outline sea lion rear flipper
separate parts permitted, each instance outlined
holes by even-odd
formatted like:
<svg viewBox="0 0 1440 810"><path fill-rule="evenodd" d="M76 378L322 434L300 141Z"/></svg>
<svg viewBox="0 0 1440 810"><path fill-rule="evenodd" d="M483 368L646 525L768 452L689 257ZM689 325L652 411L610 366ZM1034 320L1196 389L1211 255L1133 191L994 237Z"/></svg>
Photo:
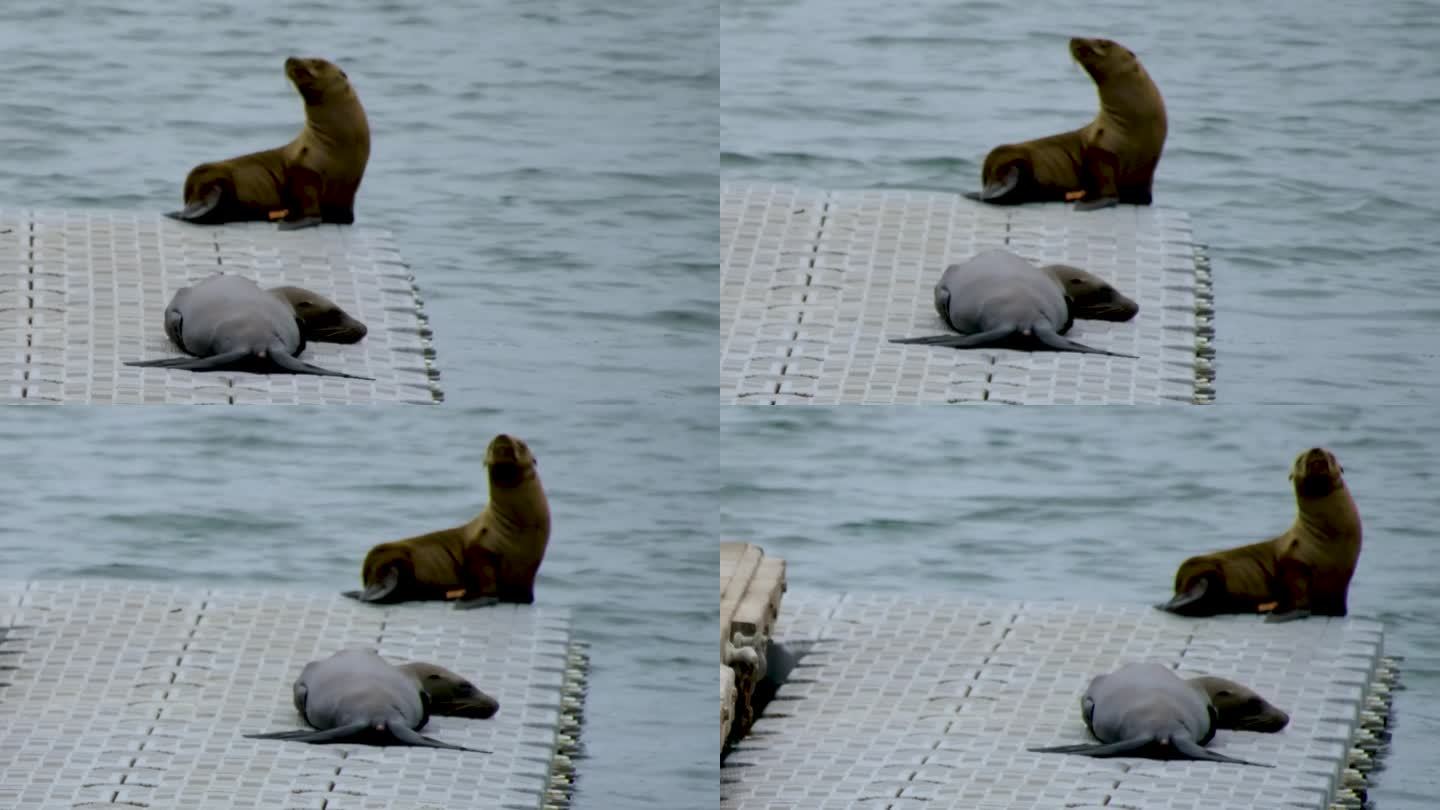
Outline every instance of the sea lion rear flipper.
<svg viewBox="0 0 1440 810"><path fill-rule="evenodd" d="M406 744L419 747L429 747L461 751L481 753L494 753L490 751L471 748L443 742L423 735L400 723L390 723L388 727L392 735L398 740Z"/></svg>
<svg viewBox="0 0 1440 810"><path fill-rule="evenodd" d="M1212 611L1202 607L1210 585L1210 577L1201 577L1188 590L1176 594L1166 603L1155 606L1160 610L1188 616L1212 615Z"/></svg>
<svg viewBox="0 0 1440 810"><path fill-rule="evenodd" d="M1015 334L1015 330L1009 326L1001 328L967 335L938 335L914 338L890 339L891 343L941 346L952 348L972 348L988 346Z"/></svg>
<svg viewBox="0 0 1440 810"><path fill-rule="evenodd" d="M1152 742L1152 737L1144 736L1106 744L1077 744L1061 746L1034 748L1027 748L1031 752L1080 754L1093 757L1106 757L1119 756L1134 752L1143 748Z"/></svg>
<svg viewBox="0 0 1440 810"><path fill-rule="evenodd" d="M1022 178L1021 167L1017 164L1012 164L1002 177L992 180L978 193L970 192L963 195L971 199L994 204L1007 204L1013 202L1007 198L1019 188Z"/></svg>
<svg viewBox="0 0 1440 810"><path fill-rule="evenodd" d="M1045 328L1036 328L1032 332L1038 340L1045 345L1056 350L1083 353L1090 353L1125 358L1138 359L1137 355L1132 355L1093 348L1064 337L1051 329Z"/></svg>
<svg viewBox="0 0 1440 810"><path fill-rule="evenodd" d="M1205 749L1187 737L1178 736L1171 739L1175 749L1184 754L1190 759L1197 760L1256 766L1261 767L1275 767L1274 765L1249 761L1230 757Z"/></svg>
<svg viewBox="0 0 1440 810"><path fill-rule="evenodd" d="M224 190L218 183L210 186L204 196L197 199L187 201L185 208L179 211L165 213L165 216L181 221L194 222L199 222L212 213L220 204L224 195Z"/></svg>
<svg viewBox="0 0 1440 810"><path fill-rule="evenodd" d="M366 730L370 726L365 721L324 730L298 730L292 731L242 735L247 738L258 739L273 739L304 742L317 744L344 741Z"/></svg>
<svg viewBox="0 0 1440 810"><path fill-rule="evenodd" d="M141 367L155 367L197 371L223 370L238 362L251 356L251 352L247 348L205 357L181 357L144 361L127 361L125 365Z"/></svg>
<svg viewBox="0 0 1440 810"><path fill-rule="evenodd" d="M310 364L290 355L281 347L274 347L270 352L270 356L274 364L287 371L297 374L307 374L321 376L331 376L354 379L367 380L375 379L331 370Z"/></svg>
<svg viewBox="0 0 1440 810"><path fill-rule="evenodd" d="M343 595L365 602L386 602L396 592L400 585L401 577L398 568L391 566L385 569L385 573L378 581L368 584L363 592L359 591L351 591L343 592Z"/></svg>

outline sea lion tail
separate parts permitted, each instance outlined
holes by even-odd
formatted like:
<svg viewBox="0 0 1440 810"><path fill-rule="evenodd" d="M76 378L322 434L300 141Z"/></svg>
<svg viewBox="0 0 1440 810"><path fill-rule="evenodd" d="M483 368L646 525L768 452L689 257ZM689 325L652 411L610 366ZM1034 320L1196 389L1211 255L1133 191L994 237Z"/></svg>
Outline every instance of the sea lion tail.
<svg viewBox="0 0 1440 810"><path fill-rule="evenodd" d="M352 379L367 380L373 381L374 378L350 374L327 369L307 363L289 354L278 344L270 349L269 355L276 366L289 372L297 374L307 374L321 376L332 376Z"/></svg>
<svg viewBox="0 0 1440 810"><path fill-rule="evenodd" d="M420 747L429 747L452 750L481 753L494 753L487 750L470 748L444 742L422 735L401 722L393 721L386 725L393 736L398 740L408 745Z"/></svg>
<svg viewBox="0 0 1440 810"><path fill-rule="evenodd" d="M1276 767L1271 764L1259 763L1230 757L1205 749L1187 737L1176 737L1172 739L1173 748L1186 755L1189 759L1264 767Z"/></svg>
<svg viewBox="0 0 1440 810"><path fill-rule="evenodd" d="M1027 750L1033 752L1079 754L1094 757L1106 757L1119 756L1139 750L1150 744L1153 740L1149 735L1106 744L1078 744L1050 747L1028 748Z"/></svg>
<svg viewBox="0 0 1440 810"><path fill-rule="evenodd" d="M368 723L360 722L323 730L300 730L242 735L247 738L258 739L274 739L312 743L316 744L342 741L350 738L368 729Z"/></svg>
<svg viewBox="0 0 1440 810"><path fill-rule="evenodd" d="M196 371L205 371L222 370L250 356L250 350L241 349L205 357L181 357L144 361L127 361L124 365L142 367L157 367Z"/></svg>
<svg viewBox="0 0 1440 810"><path fill-rule="evenodd" d="M982 332L965 335L952 334L900 339L891 339L890 343L905 344L932 345L953 348L973 348L991 345L1015 334L1016 330L1011 327L1003 327Z"/></svg>
<svg viewBox="0 0 1440 810"><path fill-rule="evenodd" d="M1136 355L1120 353L1093 348L1069 339L1048 328L1037 328L1032 331L1038 340L1047 346L1058 351L1066 351L1084 353L1090 353L1124 358L1139 359Z"/></svg>

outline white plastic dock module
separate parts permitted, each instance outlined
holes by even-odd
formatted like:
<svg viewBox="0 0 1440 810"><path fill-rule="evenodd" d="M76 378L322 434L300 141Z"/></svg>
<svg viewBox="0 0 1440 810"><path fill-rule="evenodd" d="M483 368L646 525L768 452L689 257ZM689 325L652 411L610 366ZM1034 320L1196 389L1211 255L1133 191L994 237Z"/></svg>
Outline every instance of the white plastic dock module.
<svg viewBox="0 0 1440 810"><path fill-rule="evenodd" d="M1206 250L1193 239L1186 214L1169 208L1124 206L1081 214L1061 203L1000 208L951 194L889 190L825 191L733 182L721 188L721 400L738 404L929 403L992 401L1022 404L1208 402L1214 398L1213 296ZM991 349L964 350L889 343L890 339L951 332L934 310L933 289L944 268L990 248L1006 248L1039 264L1061 263L1080 267L1105 279L1139 304L1139 315L1127 323L1077 320L1068 337L1097 348L1137 355L1137 359L1082 354Z"/></svg>
<svg viewBox="0 0 1440 810"><path fill-rule="evenodd" d="M234 223L221 226L194 226L149 213L90 210L0 210L0 402L337 404L383 402L436 403L441 397L431 335L411 276L387 231L361 226L326 226L283 233L272 223ZM164 311L176 290L220 272L242 275L264 286L303 286L327 297L368 326L368 335L357 344L309 343L300 357L316 366L375 379L371 381L306 375L187 371L125 366L126 361L181 356L164 334Z"/></svg>
<svg viewBox="0 0 1440 810"><path fill-rule="evenodd" d="M0 649L0 807L37 810L102 807L300 810L448 810L452 808L538 810L568 806L573 752L585 679L585 657L571 641L566 610L511 606L460 612L445 603L367 606L334 594L194 589L100 580L0 583L0 624L10 626ZM425 660L451 668L500 701L499 713L485 720L432 716L423 734L493 754L398 746L322 745L244 738L243 734L304 728L292 704L292 684L305 664L349 646L369 646L391 661Z"/></svg>
<svg viewBox="0 0 1440 810"><path fill-rule="evenodd" d="M734 748L721 770L721 810L934 810L941 807L992 810L1123 807L1141 810L1326 809L1355 774L1345 769L1373 691L1388 688L1381 673L1382 627L1375 621L1316 619L1267 626L1258 616L1186 619L1141 606L984 601L945 596L825 595L791 592L776 637L784 644L815 643L745 738ZM1080 716L1079 699L1091 678L1131 661L1152 661L1176 667L1183 677L1211 673L1247 684L1291 716L1289 726L1275 734L1220 730L1208 748L1227 755L1276 766L1267 768L1215 763L1030 753L1026 747L1092 742Z"/></svg>

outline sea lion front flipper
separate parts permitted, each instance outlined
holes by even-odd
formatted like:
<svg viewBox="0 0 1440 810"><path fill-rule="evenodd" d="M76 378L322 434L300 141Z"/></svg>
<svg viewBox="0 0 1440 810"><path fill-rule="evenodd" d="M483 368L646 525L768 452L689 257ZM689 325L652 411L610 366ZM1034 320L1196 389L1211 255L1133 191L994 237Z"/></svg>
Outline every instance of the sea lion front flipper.
<svg viewBox="0 0 1440 810"><path fill-rule="evenodd" d="M1002 328L966 335L956 335L952 334L900 339L891 339L890 343L940 346L952 348L973 348L991 345L1014 334L1016 329L1009 327Z"/></svg>
<svg viewBox="0 0 1440 810"><path fill-rule="evenodd" d="M307 217L294 220L283 220L278 224L277 229L281 231L286 231L302 229L317 226L324 223L320 217Z"/></svg>
<svg viewBox="0 0 1440 810"><path fill-rule="evenodd" d="M223 370L232 365L251 356L250 349L239 349L233 351L206 357L185 357L169 358L146 361L127 361L124 365L140 367L155 367L197 371Z"/></svg>
<svg viewBox="0 0 1440 810"><path fill-rule="evenodd" d="M292 731L242 735L247 738L258 739L273 739L304 742L317 744L343 741L359 734L368 728L369 724L364 721L324 730L298 730Z"/></svg>
<svg viewBox="0 0 1440 810"><path fill-rule="evenodd" d="M278 229L285 231L317 226L323 223L323 215L320 199L324 180L317 171L298 165L291 165L286 168L285 188L288 204L286 217L278 224Z"/></svg>
<svg viewBox="0 0 1440 810"><path fill-rule="evenodd" d="M1085 199L1075 203L1074 208L1075 212L1085 212L1117 206L1120 203L1118 197L1107 197L1109 198L1089 199Z"/></svg>
<svg viewBox="0 0 1440 810"><path fill-rule="evenodd" d="M1296 608L1282 613L1270 612L1264 620L1264 623L1282 623L1307 618L1312 615L1311 611L1307 609Z"/></svg>
<svg viewBox="0 0 1440 810"><path fill-rule="evenodd" d="M1175 736L1171 741L1175 749L1184 754L1188 759L1265 767L1275 767L1274 765L1249 761L1231 757L1208 750L1195 743L1192 739L1184 736Z"/></svg>
<svg viewBox="0 0 1440 810"><path fill-rule="evenodd" d="M465 610L498 605L500 602L499 598L494 596L479 596L471 598L463 598L456 600L454 608L457 610Z"/></svg>
<svg viewBox="0 0 1440 810"><path fill-rule="evenodd" d="M1149 735L1106 744L1077 744L1051 747L1027 748L1031 752L1080 754L1093 757L1106 757L1119 756L1134 752L1143 748L1153 741Z"/></svg>
<svg viewBox="0 0 1440 810"><path fill-rule="evenodd" d="M219 206L224 196L224 188L218 184L212 184L203 197L187 201L185 208L179 211L165 213L165 216L177 220L195 223L203 220Z"/></svg>
<svg viewBox="0 0 1440 810"><path fill-rule="evenodd" d="M1034 328L1033 333L1040 342L1049 347L1056 350L1082 353L1089 353L1134 359L1138 359L1137 355L1132 355L1093 348L1064 337L1053 330L1048 328Z"/></svg>
<svg viewBox="0 0 1440 810"><path fill-rule="evenodd" d="M411 746L440 748L442 749L481 753L494 753L490 751L471 748L443 742L423 735L400 723L390 723L388 727L392 735L398 740Z"/></svg>
<svg viewBox="0 0 1440 810"><path fill-rule="evenodd" d="M313 365L294 357L284 350L283 345L271 348L270 355L273 362L282 369L297 374L307 374L321 376L332 376L352 379L367 380L373 381L373 378L350 374L331 370Z"/></svg>

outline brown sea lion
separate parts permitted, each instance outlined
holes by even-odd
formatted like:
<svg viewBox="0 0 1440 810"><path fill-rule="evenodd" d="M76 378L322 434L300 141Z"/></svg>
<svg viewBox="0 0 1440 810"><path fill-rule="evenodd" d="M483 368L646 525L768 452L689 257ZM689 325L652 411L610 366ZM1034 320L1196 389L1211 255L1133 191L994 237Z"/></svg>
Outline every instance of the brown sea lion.
<svg viewBox="0 0 1440 810"><path fill-rule="evenodd" d="M1066 296L1070 299L1070 314L1075 319L1099 320L1121 322L1131 320L1138 312L1138 304L1096 275L1072 266L1055 264L1040 268L1051 275L1062 287Z"/></svg>
<svg viewBox="0 0 1440 810"><path fill-rule="evenodd" d="M366 325L353 317L325 296L304 288L292 286L283 286L268 289L270 293L280 298L292 307L303 339L307 342L324 342L346 344L353 344L364 338L368 332Z"/></svg>
<svg viewBox="0 0 1440 810"><path fill-rule="evenodd" d="M1268 702L1257 693L1241 684L1227 679L1213 676L1202 676L1187 679L1190 684L1203 692L1217 711L1215 728L1270 733L1281 731L1288 723L1289 718L1286 713Z"/></svg>
<svg viewBox="0 0 1440 810"><path fill-rule="evenodd" d="M429 697L431 714L484 719L494 715L499 709L498 701L480 690L463 677L441 666L424 662L412 662L398 665L402 671L410 673Z"/></svg>
<svg viewBox="0 0 1440 810"><path fill-rule="evenodd" d="M366 556L362 568L363 591L350 591L343 594L362 601L382 603L446 599L463 590L456 607L463 609L493 605L501 602L529 604L534 602L533 585L548 542L550 527L549 507L537 473L535 459L525 442L501 433L490 442L485 457L489 480L489 502L478 516L462 526L377 545Z"/></svg>
<svg viewBox="0 0 1440 810"><path fill-rule="evenodd" d="M1362 543L1361 518L1342 477L1343 469L1333 454L1323 448L1312 448L1298 455L1291 472L1299 512L1292 526L1284 533L1266 541L1188 559L1179 566L1174 583L1175 596L1159 608L1185 616L1208 616L1217 614L1271 612L1266 622L1280 622L1313 615L1346 616L1348 586L1354 573Z"/></svg>
<svg viewBox="0 0 1440 810"><path fill-rule="evenodd" d="M1161 93L1132 51L1111 40L1073 38L1069 44L1071 54L1096 82L1101 109L1093 121L1083 128L1030 141L996 147L987 155L982 172L983 191L964 195L987 203L1008 205L1035 202L1078 200L1075 211L1093 210L1121 203L1148 205L1152 202L1152 183L1167 133L1167 117Z"/></svg>
<svg viewBox="0 0 1440 810"><path fill-rule="evenodd" d="M166 216L197 224L217 224L235 221L266 221L283 216L279 229L290 230L326 223L351 224L354 220L353 205L370 153L370 134L366 115L343 69L323 59L289 57L284 70L305 101L305 124L296 139L281 147L196 166L187 177L184 188L184 209Z"/></svg>

